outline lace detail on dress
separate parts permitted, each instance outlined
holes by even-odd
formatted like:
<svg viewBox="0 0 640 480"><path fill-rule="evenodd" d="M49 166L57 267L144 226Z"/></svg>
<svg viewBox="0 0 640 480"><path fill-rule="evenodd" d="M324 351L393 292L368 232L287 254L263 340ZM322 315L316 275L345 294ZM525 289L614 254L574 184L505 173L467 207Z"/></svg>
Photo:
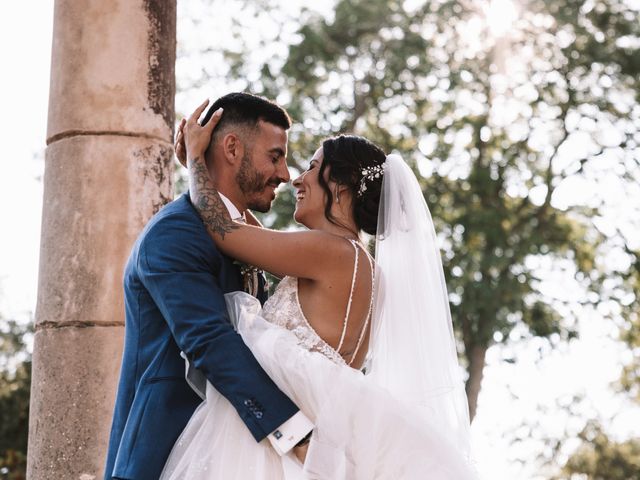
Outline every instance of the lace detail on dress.
<svg viewBox="0 0 640 480"><path fill-rule="evenodd" d="M271 323L285 328L293 333L298 339L301 346L307 350L320 353L339 365L346 365L345 361L337 351L328 344L319 336L306 319L299 304L297 283L297 278L291 277L284 277L273 294L264 305L262 314L265 319Z"/></svg>

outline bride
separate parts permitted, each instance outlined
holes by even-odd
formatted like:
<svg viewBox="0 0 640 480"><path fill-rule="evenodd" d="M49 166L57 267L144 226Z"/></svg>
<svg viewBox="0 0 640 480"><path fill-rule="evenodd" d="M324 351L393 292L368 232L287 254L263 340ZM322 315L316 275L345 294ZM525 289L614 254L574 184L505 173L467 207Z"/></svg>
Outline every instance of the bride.
<svg viewBox="0 0 640 480"><path fill-rule="evenodd" d="M312 157L308 170L292 182L298 193L294 218L309 229L301 232L275 231L232 221L210 179L203 156L220 113L204 126L197 124L206 102L183 124L192 199L217 247L231 257L284 278L262 309L258 300L242 291L226 295L226 304L235 327L269 376L315 424L303 464L290 456L281 458L266 440L257 444L230 403L208 383L205 401L199 406L173 448L162 474L162 479L268 479L301 478L324 479L476 479L469 457L469 421L466 397L455 348L445 284L432 222L415 175L398 155L387 155L365 138L343 135L325 140ZM361 231L376 236L375 260L360 240Z"/></svg>

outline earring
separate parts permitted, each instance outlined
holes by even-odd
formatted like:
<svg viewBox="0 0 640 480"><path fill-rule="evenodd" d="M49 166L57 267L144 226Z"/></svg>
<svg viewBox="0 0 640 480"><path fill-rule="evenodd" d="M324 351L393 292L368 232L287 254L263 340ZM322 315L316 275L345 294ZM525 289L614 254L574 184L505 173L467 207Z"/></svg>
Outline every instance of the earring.
<svg viewBox="0 0 640 480"><path fill-rule="evenodd" d="M338 191L336 191L336 195L335 200L338 205L340 203L339 198Z"/></svg>

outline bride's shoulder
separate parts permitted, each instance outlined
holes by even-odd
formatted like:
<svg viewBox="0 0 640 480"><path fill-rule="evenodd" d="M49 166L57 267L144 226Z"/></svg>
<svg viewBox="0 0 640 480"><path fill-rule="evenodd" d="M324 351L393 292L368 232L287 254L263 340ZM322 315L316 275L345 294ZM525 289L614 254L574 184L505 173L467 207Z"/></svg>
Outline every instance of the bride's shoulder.
<svg viewBox="0 0 640 480"><path fill-rule="evenodd" d="M347 239L321 230L307 230L296 232L280 232L274 231L268 232L269 246L256 251L253 259L249 253L243 260L280 276L288 275L313 280L323 280L334 276L344 268L345 263L352 263L353 255L353 247ZM265 254L262 264L259 253Z"/></svg>
<svg viewBox="0 0 640 480"><path fill-rule="evenodd" d="M319 230L312 230L316 238L318 245L321 246L320 251L323 257L333 260L341 261L346 257L352 258L354 254L354 246L351 240L345 237L331 233Z"/></svg>
<svg viewBox="0 0 640 480"><path fill-rule="evenodd" d="M311 280L330 285L335 286L336 282L342 283L343 278L349 280L351 277L357 247L352 240L345 237L324 231L317 230L311 231L314 236L314 242L317 246L313 250L312 258L306 257L312 262L314 275L301 275L301 277Z"/></svg>

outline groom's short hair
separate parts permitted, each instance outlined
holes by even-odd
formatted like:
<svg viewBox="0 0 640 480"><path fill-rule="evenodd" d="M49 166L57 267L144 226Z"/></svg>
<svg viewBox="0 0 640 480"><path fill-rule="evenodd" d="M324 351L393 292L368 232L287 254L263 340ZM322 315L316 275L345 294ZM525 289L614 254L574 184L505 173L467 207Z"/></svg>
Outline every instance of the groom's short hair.
<svg viewBox="0 0 640 480"><path fill-rule="evenodd" d="M237 126L243 128L248 128L250 132L256 129L260 120L273 124L287 130L291 127L291 120L287 112L281 107L275 103L265 98L244 92L234 92L219 98L213 103L202 120L202 125L206 124L210 119L215 111L222 107L224 111L219 123L215 128L213 133L212 142L216 140L216 133L226 131L228 126Z"/></svg>

